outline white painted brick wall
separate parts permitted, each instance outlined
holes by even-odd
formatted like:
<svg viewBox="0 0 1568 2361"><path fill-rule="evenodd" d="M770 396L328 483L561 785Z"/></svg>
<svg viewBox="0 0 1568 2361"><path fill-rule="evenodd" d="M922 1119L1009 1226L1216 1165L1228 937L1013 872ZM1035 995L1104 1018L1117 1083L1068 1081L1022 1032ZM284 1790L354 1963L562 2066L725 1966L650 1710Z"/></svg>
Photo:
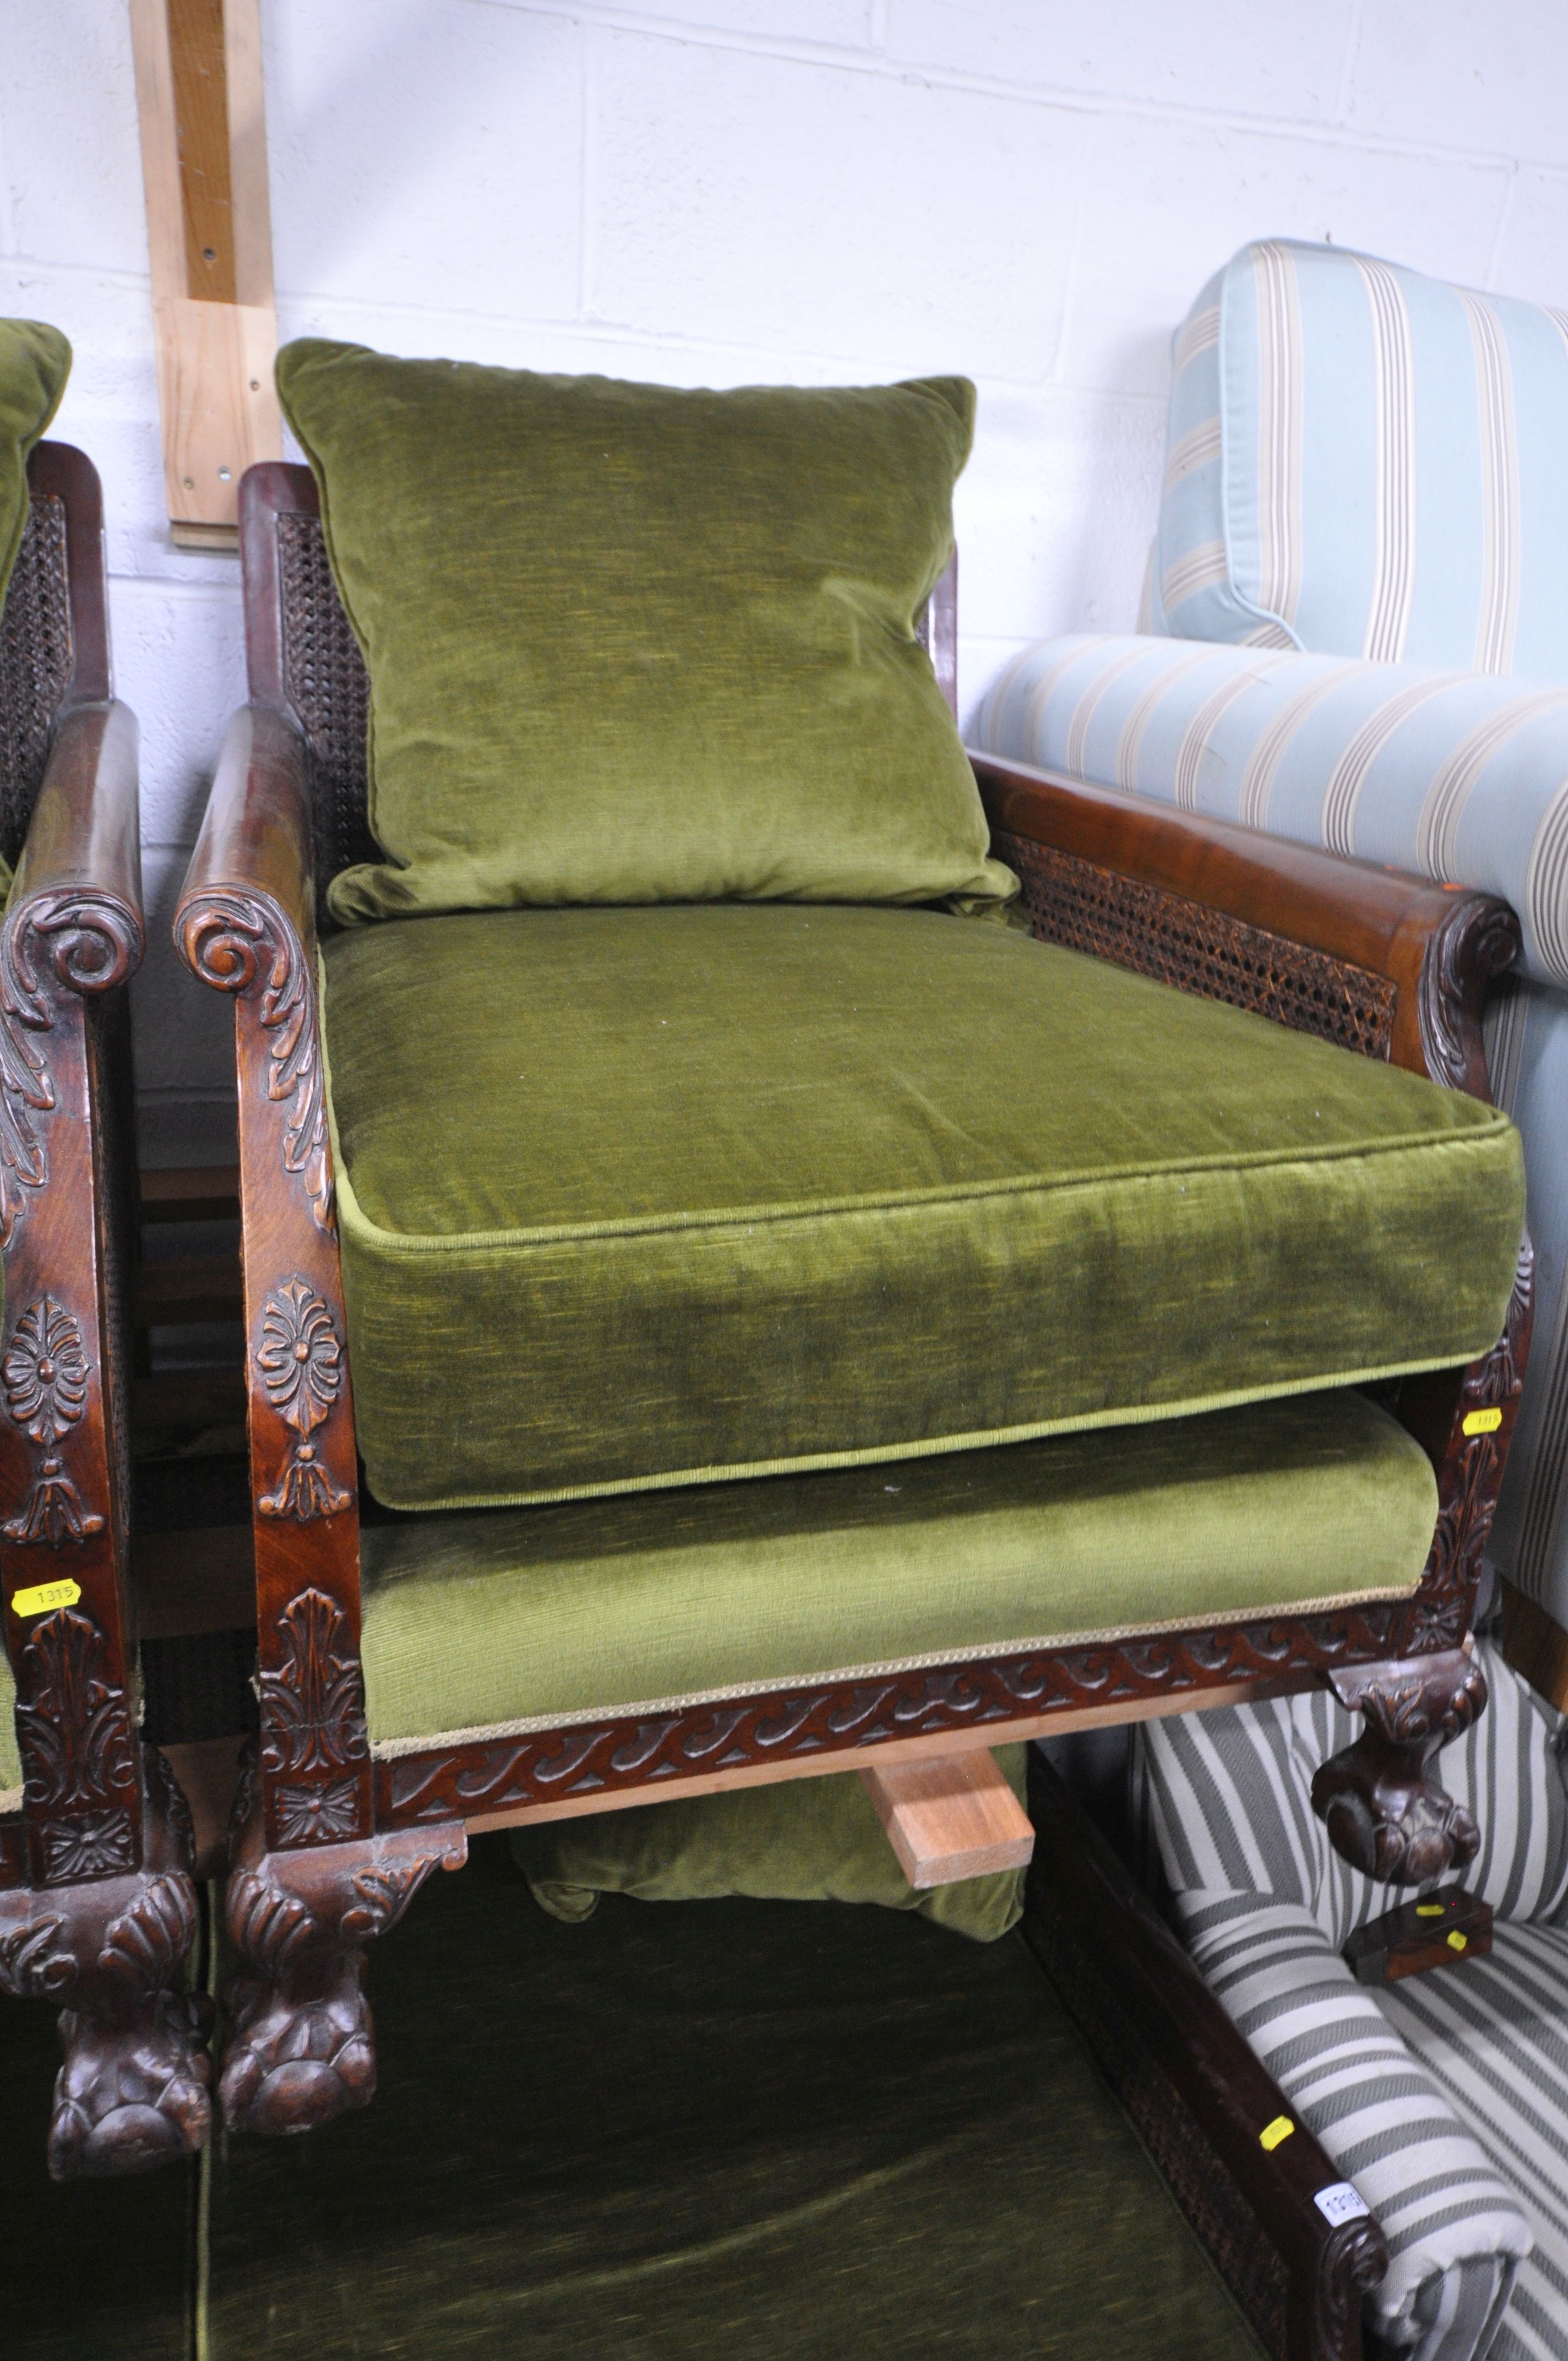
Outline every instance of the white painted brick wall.
<svg viewBox="0 0 1568 2361"><path fill-rule="evenodd" d="M335 333L394 349L685 382L846 381L959 368L981 384L978 446L959 491L963 696L970 704L1011 649L1049 630L1132 623L1157 495L1169 333L1201 280L1249 236L1329 236L1450 277L1541 300L1568 302L1568 18L1558 0L1319 0L1310 8L1232 0L263 0L280 329ZM0 309L53 319L72 337L77 365L56 432L85 445L104 476L118 685L140 715L151 952L138 985L138 1056L149 1149L162 1160L224 1152L228 1127L228 1011L177 970L166 929L227 710L243 694L236 565L171 548L163 512L134 91L124 0L5 0L0 35Z"/></svg>

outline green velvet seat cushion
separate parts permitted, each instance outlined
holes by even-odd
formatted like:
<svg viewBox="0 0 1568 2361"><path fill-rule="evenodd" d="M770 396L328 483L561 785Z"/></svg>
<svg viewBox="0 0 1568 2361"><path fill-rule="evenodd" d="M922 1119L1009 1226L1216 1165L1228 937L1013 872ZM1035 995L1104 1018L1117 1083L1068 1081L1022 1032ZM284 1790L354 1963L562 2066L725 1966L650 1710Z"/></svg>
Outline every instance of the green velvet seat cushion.
<svg viewBox="0 0 1568 2361"><path fill-rule="evenodd" d="M16 1696L14 1678L9 1662L4 1650L0 1648L0 1795L20 1787L22 1778L14 1713Z"/></svg>
<svg viewBox="0 0 1568 2361"><path fill-rule="evenodd" d="M395 1519L363 1531L363 1652L371 1741L382 1757L408 1753L439 1735L510 1732L724 1695L1166 1627L1190 1627L1408 1593L1419 1580L1436 1520L1435 1479L1424 1453L1393 1419L1362 1395L1345 1390L1121 1430L1099 1430L910 1462L512 1510Z"/></svg>
<svg viewBox="0 0 1568 2361"><path fill-rule="evenodd" d="M69 375L72 352L65 336L54 327L29 320L0 319L0 600L3 604L27 519L28 496L26 471L27 458L56 412Z"/></svg>
<svg viewBox="0 0 1568 2361"><path fill-rule="evenodd" d="M325 945L323 1003L357 1433L373 1492L394 1507L478 1505L905 1455L1188 1411L1472 1357L1500 1333L1524 1211L1518 1137L1505 1117L1464 1094L1003 928L929 911L738 905L473 914L350 930Z"/></svg>
<svg viewBox="0 0 1568 2361"><path fill-rule="evenodd" d="M353 345L305 339L280 354L279 391L319 483L326 543L341 597L366 653L371 686L369 818L387 860L340 874L329 898L339 919L495 906L740 897L920 902L954 895L1005 900L1016 881L992 861L976 786L915 624L952 549L951 491L972 436L974 389L959 378L862 389L751 388L719 393L385 357Z"/></svg>
<svg viewBox="0 0 1568 2361"><path fill-rule="evenodd" d="M591 1916L602 1893L620 1893L649 1902L709 1901L738 1895L767 1900L845 1903L914 1911L973 1940L993 1941L1015 1925L1022 1913L1025 1870L1009 1871L917 1891L905 1876L864 1784L851 1769L839 1773L614 1810L517 1829L511 1839L513 1853L541 1906L570 1924ZM1026 1795L1026 1748L1016 1744L998 1750L997 1761L1021 1803Z"/></svg>
<svg viewBox="0 0 1568 2361"><path fill-rule="evenodd" d="M498 1838L479 1838L461 1875L433 1878L369 1966L382 2079L373 2106L308 2139L215 2138L208 2153L195 2349L208 2361L821 2361L839 2355L922 2361L1259 2361L1255 2342L1021 1937L978 1947L894 1913L729 1900L698 1911L609 1899L586 1927L559 1926L535 1908Z"/></svg>

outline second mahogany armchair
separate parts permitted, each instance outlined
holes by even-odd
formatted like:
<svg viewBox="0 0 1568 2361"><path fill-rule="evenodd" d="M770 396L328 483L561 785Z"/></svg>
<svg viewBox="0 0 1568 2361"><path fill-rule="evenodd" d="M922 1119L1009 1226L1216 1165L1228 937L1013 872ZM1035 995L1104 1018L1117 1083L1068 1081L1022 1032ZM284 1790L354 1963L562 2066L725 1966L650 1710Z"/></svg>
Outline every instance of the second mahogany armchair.
<svg viewBox="0 0 1568 2361"><path fill-rule="evenodd" d="M0 1991L57 2006L65 2060L56 2088L47 2158L54 2177L140 2169L203 2145L210 2126L206 2004L183 1988L197 1918L187 1809L162 1756L140 1739L136 1636L128 1585L128 1279L135 1217L127 983L143 953L135 718L111 691L99 478L81 451L44 441L27 459L12 546L0 490L0 852L9 886L0 941L0 1239L4 1251L4 1342L0 1348L0 1561L6 1605L0 1663ZM28 323L0 323L0 407L6 431L16 424L18 390L40 362L64 383L65 339Z"/></svg>
<svg viewBox="0 0 1568 2361"><path fill-rule="evenodd" d="M1475 1850L1475 1824L1442 1793L1431 1759L1486 1702L1465 1637L1522 1374L1530 1294L1516 1136L1487 1105L1480 1007L1519 941L1506 906L960 753L953 729L949 484L968 441L967 390L952 379L864 393L691 395L422 363L308 344L282 357L284 400L316 467L254 468L240 493L251 702L233 724L177 921L192 970L235 998L259 1654L260 1746L238 1802L226 1918L241 1960L221 2079L231 2125L301 2131L370 2097L376 2075L364 1960L433 1868L462 1865L467 1831L827 1770L872 1775L1036 1734L1332 1683L1365 1728L1320 1774L1315 1799L1340 1849L1382 1876L1429 1879ZM1026 926L1003 923L1014 873Z"/></svg>

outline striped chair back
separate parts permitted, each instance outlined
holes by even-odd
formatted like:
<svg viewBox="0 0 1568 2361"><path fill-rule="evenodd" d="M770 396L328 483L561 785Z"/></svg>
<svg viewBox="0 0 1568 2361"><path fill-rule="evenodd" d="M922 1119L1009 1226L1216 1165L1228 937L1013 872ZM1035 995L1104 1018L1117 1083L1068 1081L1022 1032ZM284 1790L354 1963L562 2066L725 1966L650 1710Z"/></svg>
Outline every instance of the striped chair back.
<svg viewBox="0 0 1568 2361"><path fill-rule="evenodd" d="M1410 1899L1409 1889L1370 1880L1341 1860L1310 1802L1316 1765L1354 1741L1362 1724L1325 1689L1276 1701L1152 1722L1136 1732L1131 1762L1131 1806L1146 1873L1183 1908L1183 1897L1244 1894L1306 1906L1336 1951L1353 1929ZM1495 1641L1481 1637L1475 1645L1491 1693L1487 1709L1441 1758L1443 1786L1474 1815L1482 1831L1482 1849L1460 1882L1491 1905L1502 1922L1562 1924L1568 1920L1568 1720L1550 1708L1507 1663Z"/></svg>
<svg viewBox="0 0 1568 2361"><path fill-rule="evenodd" d="M1159 634L1568 682L1568 313L1463 290L1373 258L1323 246L1267 239L1246 247L1201 291L1176 338L1165 486L1142 628Z"/></svg>

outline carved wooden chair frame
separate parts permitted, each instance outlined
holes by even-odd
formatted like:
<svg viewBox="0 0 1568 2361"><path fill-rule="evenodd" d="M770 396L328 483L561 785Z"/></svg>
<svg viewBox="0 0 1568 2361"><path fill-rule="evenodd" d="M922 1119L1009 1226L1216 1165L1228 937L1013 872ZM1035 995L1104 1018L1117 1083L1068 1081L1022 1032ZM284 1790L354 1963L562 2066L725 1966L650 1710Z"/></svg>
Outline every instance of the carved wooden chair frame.
<svg viewBox="0 0 1568 2361"><path fill-rule="evenodd" d="M1482 1362L1382 1390L1434 1462L1442 1503L1426 1575L1410 1600L1050 1650L622 1718L375 1760L367 1736L359 1653L358 1481L314 983L317 892L345 862L373 856L365 811L366 673L331 580L309 471L275 462L248 472L240 500L250 702L232 724L176 922L177 940L195 974L235 997L251 1470L259 1637L260 1751L238 1800L226 1913L247 1977L228 2040L222 2094L230 2123L271 2131L301 2129L370 2095L375 2062L360 1984L366 1946L392 1925L427 1873L466 1859L466 1832L875 1761L879 1764L1331 1683L1366 1719L1359 1740L1320 1773L1315 1797L1341 1850L1377 1876L1425 1877L1474 1851L1475 1828L1436 1784L1430 1758L1485 1706L1485 1686L1466 1650L1480 1564L1519 1400L1530 1320L1530 1261L1523 1246L1505 1338ZM1506 905L988 760L974 763L1000 856L1020 873L1035 932L1485 1095L1480 1013L1488 984L1518 957L1519 926ZM950 703L954 693L955 588L951 570L931 602L927 643Z"/></svg>
<svg viewBox="0 0 1568 2361"><path fill-rule="evenodd" d="M211 2120L203 2007L174 1990L197 1925L188 1814L160 1756L138 1738L136 1636L126 1575L128 1499L126 1286L135 1224L127 981L143 955L136 722L110 687L101 491L92 463L69 445L41 444L30 457L28 517L0 621L0 851L16 868L0 944L0 1239L5 1254L5 1349L0 1360L0 1559L24 1786L0 1800L0 1990L60 2004L64 2053L48 2150L52 2172L128 2170L203 2144Z"/></svg>

